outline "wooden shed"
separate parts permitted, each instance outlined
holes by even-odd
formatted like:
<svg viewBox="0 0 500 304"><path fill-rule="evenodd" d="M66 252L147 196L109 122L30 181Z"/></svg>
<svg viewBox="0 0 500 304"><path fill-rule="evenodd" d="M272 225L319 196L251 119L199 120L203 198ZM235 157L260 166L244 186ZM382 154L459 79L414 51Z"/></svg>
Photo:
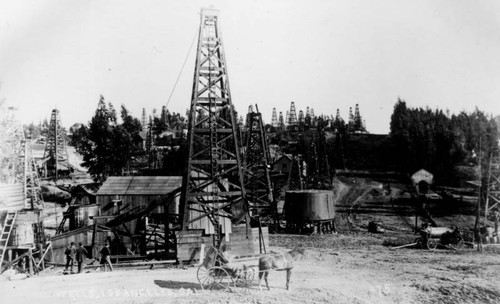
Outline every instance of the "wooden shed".
<svg viewBox="0 0 500 304"><path fill-rule="evenodd" d="M97 203L96 197L96 193L99 187L95 184L82 184L75 186L71 191L72 201L72 205L92 205Z"/></svg>
<svg viewBox="0 0 500 304"><path fill-rule="evenodd" d="M178 195L182 182L182 177L176 176L122 176L118 177L109 177L96 193L100 216L95 217L95 224L108 226L119 232L127 251L136 252L140 246L141 254L146 254L153 248L157 252L159 240L168 246L164 241L164 237L172 227L179 213L179 199ZM145 241L147 233L152 236Z"/></svg>
<svg viewBox="0 0 500 304"><path fill-rule="evenodd" d="M284 154L276 160L273 164L272 173L276 173L287 174L290 172L292 164L292 159L291 155Z"/></svg>

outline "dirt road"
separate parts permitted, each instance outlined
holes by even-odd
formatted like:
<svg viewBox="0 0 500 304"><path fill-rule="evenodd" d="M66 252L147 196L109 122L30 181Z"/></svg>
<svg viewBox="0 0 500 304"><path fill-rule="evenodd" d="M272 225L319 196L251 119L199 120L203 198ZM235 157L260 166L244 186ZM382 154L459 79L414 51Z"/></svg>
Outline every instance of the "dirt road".
<svg viewBox="0 0 500 304"><path fill-rule="evenodd" d="M307 247L308 257L296 263L292 276L292 291L285 290L285 272L274 272L270 274L271 291L259 291L256 285L252 286L251 294L243 296L230 292L201 290L197 282L195 267L146 270L117 270L106 273L87 268L86 273L62 276L60 268L39 276L17 281L0 281L0 303L66 303L194 303L312 303L500 303L500 254L493 252L478 253L472 250L465 251L404 249L393 250L380 244L376 238L339 236L308 237L273 236L275 244L292 243ZM282 252L288 249L282 246L272 246L273 251Z"/></svg>

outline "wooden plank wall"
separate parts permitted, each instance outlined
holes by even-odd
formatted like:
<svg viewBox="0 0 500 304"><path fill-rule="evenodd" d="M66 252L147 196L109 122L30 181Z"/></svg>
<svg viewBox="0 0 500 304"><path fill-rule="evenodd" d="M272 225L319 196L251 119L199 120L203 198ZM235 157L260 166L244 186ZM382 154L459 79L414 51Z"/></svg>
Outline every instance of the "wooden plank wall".
<svg viewBox="0 0 500 304"><path fill-rule="evenodd" d="M194 260L199 261L200 257L201 244L208 246L212 245L211 235L203 235L204 230L200 229L196 230L178 231L175 232L176 236L177 248L177 257L178 261L187 261Z"/></svg>
<svg viewBox="0 0 500 304"><path fill-rule="evenodd" d="M259 239L259 228L252 228L247 232L246 225L242 225L233 227L233 232L230 237L228 244L232 254L236 256L240 256L243 257L259 255L265 253L264 250L269 248L269 236L267 227L262 227L263 243L261 247L261 242Z"/></svg>
<svg viewBox="0 0 500 304"><path fill-rule="evenodd" d="M54 236L51 239L53 251L53 261L57 263L65 263L66 260L64 252L66 247L72 242L74 242L76 247L80 241L84 247L92 245L93 230L93 226L89 226L82 228L78 229L68 232ZM107 236L113 237L113 233L109 231L98 231L96 234L95 247L92 252L92 257L98 257L100 249L105 245Z"/></svg>
<svg viewBox="0 0 500 304"><path fill-rule="evenodd" d="M11 246L30 246L34 245L35 241L35 234L34 225L41 225L42 220L40 214L41 216L41 211L34 210L36 211L22 211L18 212L16 220L15 220L13 233L10 238L10 242Z"/></svg>
<svg viewBox="0 0 500 304"><path fill-rule="evenodd" d="M259 228L253 228L249 230L247 235L246 225L241 226L233 226L232 229L233 233L230 234L229 241L223 241L223 246L228 250L230 250L232 255L240 257L247 257L261 254L259 236ZM199 230L176 231L177 245L177 259L180 261L199 261L200 255L201 244L205 244L205 248L206 248L212 245L212 235L205 235L203 229L197 229ZM268 228L263 226L262 231L265 248L268 250L269 241Z"/></svg>

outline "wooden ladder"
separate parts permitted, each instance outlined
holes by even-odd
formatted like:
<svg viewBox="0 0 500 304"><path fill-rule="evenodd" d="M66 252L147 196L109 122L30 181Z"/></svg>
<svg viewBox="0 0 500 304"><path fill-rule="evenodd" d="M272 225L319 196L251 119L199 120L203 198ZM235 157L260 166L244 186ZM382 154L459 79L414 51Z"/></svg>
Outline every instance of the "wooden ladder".
<svg viewBox="0 0 500 304"><path fill-rule="evenodd" d="M8 212L6 216L5 220L3 224L2 231L0 235L0 269L3 262L8 243L17 215L17 212Z"/></svg>

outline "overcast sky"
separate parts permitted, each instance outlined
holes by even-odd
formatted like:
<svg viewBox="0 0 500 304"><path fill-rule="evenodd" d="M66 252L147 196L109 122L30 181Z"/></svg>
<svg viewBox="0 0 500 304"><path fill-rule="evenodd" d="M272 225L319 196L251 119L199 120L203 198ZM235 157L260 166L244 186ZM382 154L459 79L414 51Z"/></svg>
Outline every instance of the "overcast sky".
<svg viewBox="0 0 500 304"><path fill-rule="evenodd" d="M139 119L143 106L150 113L166 104L199 27L199 8L211 5L221 10L221 26L234 105L240 114L246 113L249 105L257 103L266 122L270 122L272 107L285 113L293 100L298 110L313 107L316 114L335 114L337 107L346 119L350 107L359 104L361 113L371 133L387 133L393 107L398 97L405 99L410 106L448 109L453 113L478 109L496 115L500 113L500 1L371 1L272 0L238 1L118 1L11 0L2 2L0 13L0 97L19 108L18 114L24 122L37 122L49 118L52 108L59 108L63 125L68 126L76 122L87 123L92 117L101 94L118 109L123 104ZM171 112L185 112L190 102L195 56L195 42L168 107Z"/></svg>

